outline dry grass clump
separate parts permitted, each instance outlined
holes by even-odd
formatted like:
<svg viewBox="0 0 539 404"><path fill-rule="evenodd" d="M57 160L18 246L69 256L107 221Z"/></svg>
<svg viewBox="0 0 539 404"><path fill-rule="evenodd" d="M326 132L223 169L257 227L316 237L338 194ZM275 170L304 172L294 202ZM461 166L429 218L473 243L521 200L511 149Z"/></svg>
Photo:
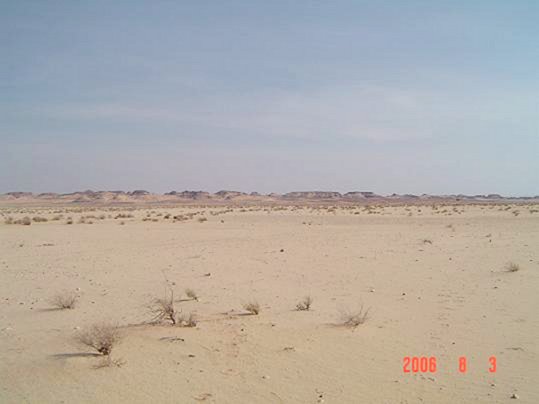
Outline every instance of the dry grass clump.
<svg viewBox="0 0 539 404"><path fill-rule="evenodd" d="M258 302L255 301L251 301L243 304L243 308L251 314L254 315L258 315L260 311L260 306Z"/></svg>
<svg viewBox="0 0 539 404"><path fill-rule="evenodd" d="M27 216L20 219L16 220L12 223L16 224L27 225L31 225L32 222L31 219Z"/></svg>
<svg viewBox="0 0 539 404"><path fill-rule="evenodd" d="M296 306L296 310L301 311L309 311L313 301L314 300L310 297L312 296L306 296L304 299L299 302L298 303Z"/></svg>
<svg viewBox="0 0 539 404"><path fill-rule="evenodd" d="M110 355L113 348L121 339L120 331L117 325L103 323L94 325L82 332L77 337L77 341L82 344L95 350L101 354L106 356Z"/></svg>
<svg viewBox="0 0 539 404"><path fill-rule="evenodd" d="M184 290L186 295L189 299L198 301L198 296L196 292L192 289L188 288Z"/></svg>
<svg viewBox="0 0 539 404"><path fill-rule="evenodd" d="M363 324L367 321L370 308L364 310L364 306L362 304L359 309L360 310L355 311L351 311L345 310L341 311L341 318L343 326L352 327L356 327L359 325Z"/></svg>
<svg viewBox="0 0 539 404"><path fill-rule="evenodd" d="M199 223L202 223L207 221L208 219L204 217L201 217L197 219Z"/></svg>
<svg viewBox="0 0 539 404"><path fill-rule="evenodd" d="M47 222L48 220L47 218L43 217L36 216L31 219L35 222Z"/></svg>
<svg viewBox="0 0 539 404"><path fill-rule="evenodd" d="M192 312L188 315L178 314L177 319L177 324L181 327L196 327L197 323L196 317Z"/></svg>
<svg viewBox="0 0 539 404"><path fill-rule="evenodd" d="M66 225L72 225L73 223L73 219L70 217L68 217L66 221Z"/></svg>
<svg viewBox="0 0 539 404"><path fill-rule="evenodd" d="M63 291L58 293L51 298L50 303L55 307L59 309L74 309L78 301L79 297L76 293L68 291Z"/></svg>
<svg viewBox="0 0 539 404"><path fill-rule="evenodd" d="M11 217L9 216L5 218L4 222L7 226L8 225L14 224L14 219Z"/></svg>
<svg viewBox="0 0 539 404"><path fill-rule="evenodd" d="M186 315L176 310L173 291L171 289L170 295L163 298L155 299L149 307L150 311L153 316L151 323L156 324L166 321L167 323L169 320L172 325L176 325L182 327L196 327L197 323L196 316L192 313Z"/></svg>
<svg viewBox="0 0 539 404"><path fill-rule="evenodd" d="M516 272L520 270L520 266L518 264L511 262L509 262L506 266L506 271L509 272Z"/></svg>
<svg viewBox="0 0 539 404"><path fill-rule="evenodd" d="M113 218L115 219L119 219L119 218L123 219L128 218L132 218L134 217L133 214L129 213L125 214L124 213L120 213L118 214Z"/></svg>
<svg viewBox="0 0 539 404"><path fill-rule="evenodd" d="M158 298L153 301L149 307L149 309L153 317L151 321L153 323L159 323L165 321L169 321L175 326L177 322L177 313L175 308L174 299L174 294L171 290L170 295L163 298Z"/></svg>

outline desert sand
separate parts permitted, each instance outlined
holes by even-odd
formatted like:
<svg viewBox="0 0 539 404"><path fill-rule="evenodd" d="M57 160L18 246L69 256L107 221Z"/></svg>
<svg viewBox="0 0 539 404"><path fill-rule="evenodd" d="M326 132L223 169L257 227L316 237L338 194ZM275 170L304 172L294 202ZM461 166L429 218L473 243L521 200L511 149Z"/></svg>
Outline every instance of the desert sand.
<svg viewBox="0 0 539 404"><path fill-rule="evenodd" d="M0 403L52 403L119 402L142 403L476 403L539 402L539 248L539 205L470 204L464 205L321 207L312 206L278 207L105 207L2 207L0 229ZM110 354L118 365L99 367L103 359L76 339L90 325L103 322L119 324L122 339ZM148 307L155 298L163 298L173 288L176 309L197 315L196 327L178 327L168 323L152 324ZM403 372L404 357L436 357L436 372ZM61 291L78 294L74 309L57 310L50 300ZM370 311L363 325L343 326L343 312L356 312L362 306ZM32 221L31 225L9 224L26 216L47 218L47 222ZM296 305L307 295L314 299L310 310L296 311ZM254 300L260 304L260 314L251 316L242 306ZM467 372L459 372L459 356L467 358ZM195 290L199 300L186 298L185 288ZM491 356L497 357L497 372L489 372ZM509 262L518 266L516 272L507 271Z"/></svg>

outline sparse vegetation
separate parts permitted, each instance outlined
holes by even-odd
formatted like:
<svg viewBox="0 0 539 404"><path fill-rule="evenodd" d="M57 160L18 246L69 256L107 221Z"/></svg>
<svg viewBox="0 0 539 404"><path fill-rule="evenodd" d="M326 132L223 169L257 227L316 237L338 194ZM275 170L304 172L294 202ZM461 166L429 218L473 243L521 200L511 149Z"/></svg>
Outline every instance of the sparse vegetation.
<svg viewBox="0 0 539 404"><path fill-rule="evenodd" d="M355 311L351 311L345 310L341 311L341 317L343 325L349 327L356 327L359 325L363 324L367 321L370 308L364 310L364 306L362 304L359 309L360 310Z"/></svg>
<svg viewBox="0 0 539 404"><path fill-rule="evenodd" d="M313 301L311 297L312 296L307 296L296 305L296 309L299 311L309 311Z"/></svg>
<svg viewBox="0 0 539 404"><path fill-rule="evenodd" d="M53 306L59 309L74 309L77 303L79 296L75 292L67 291L62 291L53 296L50 302Z"/></svg>
<svg viewBox="0 0 539 404"><path fill-rule="evenodd" d="M33 217L32 220L37 223L38 222L47 222L48 220L47 218L43 217L35 216L37 217Z"/></svg>
<svg viewBox="0 0 539 404"><path fill-rule="evenodd" d="M31 225L32 221L31 221L30 217L26 216L26 217L12 221L12 224L29 225Z"/></svg>
<svg viewBox="0 0 539 404"><path fill-rule="evenodd" d="M188 315L178 314L177 319L177 324L181 327L196 327L197 323L196 317L192 312Z"/></svg>
<svg viewBox="0 0 539 404"><path fill-rule="evenodd" d="M188 298L194 300L198 301L198 296L196 292L192 289L188 288L186 290L185 288L185 293Z"/></svg>
<svg viewBox="0 0 539 404"><path fill-rule="evenodd" d="M152 323L157 323L165 321L169 321L175 326L177 322L177 313L175 309L174 298L174 294L172 290L170 292L170 296L165 295L165 298L158 298L153 301L149 308L151 313L153 316Z"/></svg>
<svg viewBox="0 0 539 404"><path fill-rule="evenodd" d="M520 266L518 264L511 262L509 262L506 266L506 271L509 272L516 272L520 270Z"/></svg>
<svg viewBox="0 0 539 404"><path fill-rule="evenodd" d="M258 315L260 311L260 307L258 302L254 301L251 301L243 304L243 308L251 314L254 315Z"/></svg>
<svg viewBox="0 0 539 404"><path fill-rule="evenodd" d="M110 354L114 346L120 341L121 337L119 329L117 325L103 323L94 325L82 332L77 336L77 340L82 344L95 350L101 354L107 356Z"/></svg>

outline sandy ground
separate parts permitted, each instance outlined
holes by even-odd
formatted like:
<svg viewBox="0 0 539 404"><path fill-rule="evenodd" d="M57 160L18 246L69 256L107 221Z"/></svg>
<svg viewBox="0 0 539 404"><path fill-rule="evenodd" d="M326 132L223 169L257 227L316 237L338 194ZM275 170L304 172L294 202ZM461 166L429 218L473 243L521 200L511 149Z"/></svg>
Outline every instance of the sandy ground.
<svg viewBox="0 0 539 404"><path fill-rule="evenodd" d="M91 212L74 209L2 209L3 219L42 216L50 220L43 223L0 225L0 403L93 402L182 403L507 403L515 393L519 402L539 403L539 214L536 206L456 206L433 208L429 206L343 209L225 208L155 208L126 211L134 217L113 219L120 212L102 208ZM76 342L76 336L87 327L106 320L120 324L123 338L111 356L126 363L120 367L94 368L103 360ZM175 289L176 305L185 313L195 312L199 321L195 328L143 324L150 319L147 307L152 300L165 295L167 282ZM403 373L403 358L407 356L437 357L437 372ZM62 290L75 291L81 296L74 310L55 310L49 299ZM368 321L356 327L342 327L341 312L355 310L362 305L370 308ZM256 299L261 307L260 315L245 315L242 304ZM308 294L315 300L310 311L295 311L296 303ZM173 215L199 212L183 222L163 218L167 211ZM199 296L199 301L185 299L185 288L193 288ZM467 358L467 373L458 372L460 355ZM491 355L497 357L497 372L489 373ZM504 270L508 261L520 266L516 273ZM73 217L73 225L65 224L67 216ZM78 224L82 215L94 216Z"/></svg>

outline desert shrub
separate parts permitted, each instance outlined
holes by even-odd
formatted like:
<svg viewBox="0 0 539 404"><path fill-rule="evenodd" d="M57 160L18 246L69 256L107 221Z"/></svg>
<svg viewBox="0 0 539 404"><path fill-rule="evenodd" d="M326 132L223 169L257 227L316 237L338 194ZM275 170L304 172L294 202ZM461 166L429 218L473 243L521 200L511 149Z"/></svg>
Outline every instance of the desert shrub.
<svg viewBox="0 0 539 404"><path fill-rule="evenodd" d="M63 215L57 215L55 216L50 220L54 221L58 221L62 219L63 217Z"/></svg>
<svg viewBox="0 0 539 404"><path fill-rule="evenodd" d="M73 223L73 219L70 217L68 217L66 221L66 225L72 225Z"/></svg>
<svg viewBox="0 0 539 404"><path fill-rule="evenodd" d="M202 223L207 221L208 219L204 217L201 217L197 219L199 223Z"/></svg>
<svg viewBox="0 0 539 404"><path fill-rule="evenodd" d="M9 217L6 217L4 221L6 225L9 225L14 224L14 219L12 217L8 216Z"/></svg>
<svg viewBox="0 0 539 404"><path fill-rule="evenodd" d="M184 315L180 313L180 314L177 315L176 322L180 327L196 327L197 323L196 317L192 312L188 315Z"/></svg>
<svg viewBox="0 0 539 404"><path fill-rule="evenodd" d="M511 262L509 262L506 266L506 271L509 272L516 272L520 270L520 266L518 264Z"/></svg>
<svg viewBox="0 0 539 404"><path fill-rule="evenodd" d="M43 217L36 216L31 219L35 222L47 222L48 220L47 218Z"/></svg>
<svg viewBox="0 0 539 404"><path fill-rule="evenodd" d="M97 351L103 355L110 355L113 348L121 339L120 331L117 325L103 323L94 325L80 333L77 337L78 342Z"/></svg>
<svg viewBox="0 0 539 404"><path fill-rule="evenodd" d="M78 301L79 297L76 293L68 291L63 291L58 293L51 298L50 303L55 307L59 309L74 309Z"/></svg>
<svg viewBox="0 0 539 404"><path fill-rule="evenodd" d="M358 311L351 311L345 310L341 311L341 318L343 326L353 327L357 327L357 326L365 323L368 318L368 314L371 308L364 310L364 305L361 305Z"/></svg>
<svg viewBox="0 0 539 404"><path fill-rule="evenodd" d="M192 289L188 288L184 290L187 297L193 300L197 300L198 302L198 296L196 292Z"/></svg>
<svg viewBox="0 0 539 404"><path fill-rule="evenodd" d="M153 300L149 307L150 312L153 316L150 322L157 323L165 321L170 321L174 326L177 320L177 313L175 309L174 298L174 294L172 290L169 297L166 294L164 298L158 298Z"/></svg>
<svg viewBox="0 0 539 404"><path fill-rule="evenodd" d="M311 305L313 300L312 300L311 296L307 296L296 305L296 309L299 311L306 311L310 310Z"/></svg>
<svg viewBox="0 0 539 404"><path fill-rule="evenodd" d="M254 315L258 315L260 311L260 307L258 302L254 301L251 301L243 304L243 308L251 314Z"/></svg>
<svg viewBox="0 0 539 404"><path fill-rule="evenodd" d="M132 218L134 217L133 214L129 213L128 214L120 213L118 214L114 217L114 219L123 218L121 219L126 218Z"/></svg>
<svg viewBox="0 0 539 404"><path fill-rule="evenodd" d="M31 225L32 222L30 218L26 216L21 219L16 220L14 223L16 224L27 225Z"/></svg>

